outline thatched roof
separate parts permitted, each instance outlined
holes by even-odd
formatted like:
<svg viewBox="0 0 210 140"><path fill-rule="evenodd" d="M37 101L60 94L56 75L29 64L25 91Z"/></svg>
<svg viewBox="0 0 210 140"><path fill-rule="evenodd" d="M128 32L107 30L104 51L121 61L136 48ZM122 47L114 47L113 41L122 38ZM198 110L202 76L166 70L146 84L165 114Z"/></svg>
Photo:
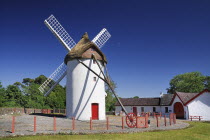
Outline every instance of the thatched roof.
<svg viewBox="0 0 210 140"><path fill-rule="evenodd" d="M96 59L101 60L106 63L107 63L106 57L105 56L102 52L94 43L90 41L87 33L85 33L82 37L80 41L76 44L74 48L73 47L66 56L64 61L66 65L67 63L67 62L72 60L74 59L87 58L91 58L90 56L84 55L82 54L85 53L88 49L93 48L97 54L99 54L100 57L96 57Z"/></svg>
<svg viewBox="0 0 210 140"><path fill-rule="evenodd" d="M171 105L170 104L174 96L174 94L163 94L163 97L162 95L160 105L165 106Z"/></svg>
<svg viewBox="0 0 210 140"><path fill-rule="evenodd" d="M164 95L160 97L148 98L120 98L120 100L124 106L169 106L174 96L174 94L162 94ZM121 105L117 102L116 101L115 106L119 106Z"/></svg>
<svg viewBox="0 0 210 140"><path fill-rule="evenodd" d="M120 98L120 100L124 106L159 106L160 104L160 98ZM116 101L115 106L119 106L121 105L117 102Z"/></svg>
<svg viewBox="0 0 210 140"><path fill-rule="evenodd" d="M176 92L177 94L180 98L184 104L186 103L200 93L188 93L180 92Z"/></svg>

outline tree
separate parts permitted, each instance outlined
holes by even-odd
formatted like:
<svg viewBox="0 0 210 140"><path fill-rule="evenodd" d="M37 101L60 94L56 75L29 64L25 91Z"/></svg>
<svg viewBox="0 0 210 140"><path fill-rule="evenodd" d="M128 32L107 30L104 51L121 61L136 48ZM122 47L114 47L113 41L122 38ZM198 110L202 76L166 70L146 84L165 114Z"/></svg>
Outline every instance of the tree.
<svg viewBox="0 0 210 140"><path fill-rule="evenodd" d="M105 99L106 105L106 111L113 111L115 108L114 104L115 104L117 100L114 96L112 92L109 88L110 87L106 86L106 91L107 95ZM111 85L114 90L116 89L116 83L113 82L115 81L111 81Z"/></svg>
<svg viewBox="0 0 210 140"><path fill-rule="evenodd" d="M51 108L65 108L66 106L66 96L65 87L64 89L61 85L57 85L50 94L50 95L47 96L46 100L46 104Z"/></svg>
<svg viewBox="0 0 210 140"><path fill-rule="evenodd" d="M17 86L13 85L9 85L6 89L5 94L5 100L4 105L8 107L14 107L19 106L19 107L23 105L24 103L23 104L23 99L22 94L20 90Z"/></svg>
<svg viewBox="0 0 210 140"><path fill-rule="evenodd" d="M38 90L39 86L38 84L32 83L31 82L30 86L24 88L24 92L26 97L25 100L26 98L26 105L25 103L24 107L31 108L45 108L45 98L42 93Z"/></svg>
<svg viewBox="0 0 210 140"><path fill-rule="evenodd" d="M205 83L204 85L206 78L207 77L203 76L200 72L192 72L188 73L182 74L176 76L172 79L171 79L170 83L170 87L168 89L167 87L167 92L172 94L176 92L177 91L184 92L188 92L193 93L200 92L205 89Z"/></svg>
<svg viewBox="0 0 210 140"><path fill-rule="evenodd" d="M42 75L38 76L40 77L35 78L34 83L39 84L40 85L44 83L44 81L48 78L46 76Z"/></svg>
<svg viewBox="0 0 210 140"><path fill-rule="evenodd" d="M135 96L132 98L139 98L139 96Z"/></svg>
<svg viewBox="0 0 210 140"><path fill-rule="evenodd" d="M39 88L42 83L48 78L43 75L40 75L40 76L34 79L28 78L24 78L22 82L23 83L17 82L16 82L12 85L7 86L5 90L2 86L0 81L0 107L4 106L7 107L15 107L19 106L29 108L41 108L39 109L46 108L65 108L66 102L66 88L58 84L52 91L51 94L46 97L40 92L38 88ZM55 81L51 81L53 85Z"/></svg>
<svg viewBox="0 0 210 140"><path fill-rule="evenodd" d="M4 106L5 98L5 90L2 85L0 81L0 107L3 107Z"/></svg>
<svg viewBox="0 0 210 140"><path fill-rule="evenodd" d="M28 86L35 81L33 80L35 79L25 78L24 78L22 82L24 84L27 86Z"/></svg>
<svg viewBox="0 0 210 140"><path fill-rule="evenodd" d="M205 89L206 89L210 90L210 76L206 76L205 81Z"/></svg>

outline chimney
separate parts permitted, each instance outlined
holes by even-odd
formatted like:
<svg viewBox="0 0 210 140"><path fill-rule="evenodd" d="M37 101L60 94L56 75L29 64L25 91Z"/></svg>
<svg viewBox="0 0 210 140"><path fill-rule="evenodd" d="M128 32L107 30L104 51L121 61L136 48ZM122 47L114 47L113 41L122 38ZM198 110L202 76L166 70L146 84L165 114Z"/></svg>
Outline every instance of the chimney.
<svg viewBox="0 0 210 140"><path fill-rule="evenodd" d="M164 93L162 92L160 92L160 97L162 97Z"/></svg>

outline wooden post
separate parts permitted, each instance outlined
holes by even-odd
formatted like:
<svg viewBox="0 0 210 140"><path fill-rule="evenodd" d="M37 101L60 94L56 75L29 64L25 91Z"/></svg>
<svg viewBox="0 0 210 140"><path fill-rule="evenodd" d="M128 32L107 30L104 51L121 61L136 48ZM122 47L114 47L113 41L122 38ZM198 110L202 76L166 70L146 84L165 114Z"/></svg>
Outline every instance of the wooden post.
<svg viewBox="0 0 210 140"><path fill-rule="evenodd" d="M162 113L160 111L160 120L162 117Z"/></svg>
<svg viewBox="0 0 210 140"><path fill-rule="evenodd" d="M122 115L122 129L124 129L124 117Z"/></svg>
<svg viewBox="0 0 210 140"><path fill-rule="evenodd" d="M90 117L90 130L92 130L92 117Z"/></svg>
<svg viewBox="0 0 210 140"><path fill-rule="evenodd" d="M145 120L145 127L148 128L148 119L149 115L147 114L146 113Z"/></svg>
<svg viewBox="0 0 210 140"><path fill-rule="evenodd" d="M54 131L56 131L56 117L54 117L54 122L53 120L54 124L53 122L54 126Z"/></svg>
<svg viewBox="0 0 210 140"><path fill-rule="evenodd" d="M166 127L166 115L164 115L164 121Z"/></svg>
<svg viewBox="0 0 210 140"><path fill-rule="evenodd" d="M107 131L109 128L109 118L107 116Z"/></svg>
<svg viewBox="0 0 210 140"><path fill-rule="evenodd" d="M199 115L199 122L201 120Z"/></svg>
<svg viewBox="0 0 210 140"><path fill-rule="evenodd" d="M175 125L176 123L176 116L175 112L173 116L174 122Z"/></svg>
<svg viewBox="0 0 210 140"><path fill-rule="evenodd" d="M139 119L138 118L140 117L136 116L136 128L139 128Z"/></svg>
<svg viewBox="0 0 210 140"><path fill-rule="evenodd" d="M34 116L34 132L36 132L36 116Z"/></svg>
<svg viewBox="0 0 210 140"><path fill-rule="evenodd" d="M75 130L75 118L73 116L72 121L72 130Z"/></svg>
<svg viewBox="0 0 210 140"><path fill-rule="evenodd" d="M192 116L190 116L191 120L192 122Z"/></svg>
<svg viewBox="0 0 210 140"><path fill-rule="evenodd" d="M171 114L170 112L169 118L170 126L172 124L171 121Z"/></svg>
<svg viewBox="0 0 210 140"><path fill-rule="evenodd" d="M12 133L15 133L15 116L12 116Z"/></svg>
<svg viewBox="0 0 210 140"><path fill-rule="evenodd" d="M157 123L157 127L159 127L159 125L158 116L156 116Z"/></svg>

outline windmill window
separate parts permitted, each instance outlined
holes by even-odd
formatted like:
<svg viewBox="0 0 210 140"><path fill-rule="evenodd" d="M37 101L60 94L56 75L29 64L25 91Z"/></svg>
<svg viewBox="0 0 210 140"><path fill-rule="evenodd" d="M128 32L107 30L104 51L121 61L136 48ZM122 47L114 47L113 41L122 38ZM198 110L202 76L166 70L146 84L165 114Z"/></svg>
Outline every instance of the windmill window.
<svg viewBox="0 0 210 140"><path fill-rule="evenodd" d="M97 61L93 60L93 64L97 63L95 62Z"/></svg>
<svg viewBox="0 0 210 140"><path fill-rule="evenodd" d="M93 77L93 81L96 81L96 77Z"/></svg>

